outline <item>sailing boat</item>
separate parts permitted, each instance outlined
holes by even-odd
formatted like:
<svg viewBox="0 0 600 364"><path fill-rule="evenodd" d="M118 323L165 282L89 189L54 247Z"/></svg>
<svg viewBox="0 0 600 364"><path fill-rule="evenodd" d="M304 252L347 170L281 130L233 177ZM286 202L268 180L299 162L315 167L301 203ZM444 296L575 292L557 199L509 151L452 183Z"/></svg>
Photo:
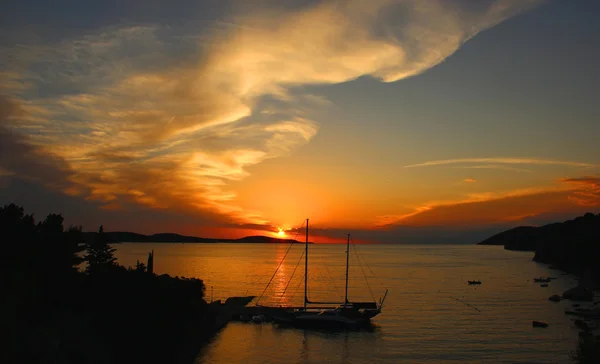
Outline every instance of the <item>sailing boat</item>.
<svg viewBox="0 0 600 364"><path fill-rule="evenodd" d="M346 247L345 296L343 303L335 302L311 302L308 298L308 258L309 252L308 229L308 224L309 220L307 219L306 224L305 263L304 286L304 306L290 311L281 311L273 317L276 323L290 325L298 327L332 328L354 328L368 326L371 318L381 313L382 307L388 292L387 290L379 302L352 302L348 300L348 293L350 238L350 233L348 236ZM336 308L310 306L311 304L315 305L329 305L338 304Z"/></svg>

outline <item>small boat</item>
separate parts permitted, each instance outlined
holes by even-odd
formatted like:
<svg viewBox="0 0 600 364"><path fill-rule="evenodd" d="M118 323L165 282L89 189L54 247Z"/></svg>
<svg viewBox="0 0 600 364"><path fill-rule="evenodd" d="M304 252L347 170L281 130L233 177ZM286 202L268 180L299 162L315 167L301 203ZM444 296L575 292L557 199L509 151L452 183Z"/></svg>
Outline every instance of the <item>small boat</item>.
<svg viewBox="0 0 600 364"><path fill-rule="evenodd" d="M255 323L262 323L267 321L267 317L266 316L261 314L262 315L258 315L252 316L252 321Z"/></svg>
<svg viewBox="0 0 600 364"><path fill-rule="evenodd" d="M479 285L483 282L479 281L468 281L468 284L471 285Z"/></svg>
<svg viewBox="0 0 600 364"><path fill-rule="evenodd" d="M560 302L562 298L561 297L561 296L555 294L555 295L550 296L548 299L548 300L556 302Z"/></svg>
<svg viewBox="0 0 600 364"><path fill-rule="evenodd" d="M547 278L541 277L539 278L534 278L534 282L539 283L549 283L551 280L551 278L545 277Z"/></svg>
<svg viewBox="0 0 600 364"><path fill-rule="evenodd" d="M532 322L532 326L535 327L540 327L544 328L548 327L548 324L543 322L533 320Z"/></svg>

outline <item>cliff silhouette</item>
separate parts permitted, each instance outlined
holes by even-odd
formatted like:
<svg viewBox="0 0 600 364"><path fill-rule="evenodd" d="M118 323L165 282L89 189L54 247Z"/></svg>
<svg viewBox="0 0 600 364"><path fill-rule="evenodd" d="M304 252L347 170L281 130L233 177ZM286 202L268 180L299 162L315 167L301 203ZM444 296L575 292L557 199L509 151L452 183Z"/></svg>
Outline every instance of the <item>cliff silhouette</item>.
<svg viewBox="0 0 600 364"><path fill-rule="evenodd" d="M586 213L585 215L560 223L553 223L539 227L523 226L508 230L495 235L477 244L480 245L503 245L506 250L535 251L534 261L550 264L559 269L568 272L591 278L596 282L600 282L600 214Z"/></svg>

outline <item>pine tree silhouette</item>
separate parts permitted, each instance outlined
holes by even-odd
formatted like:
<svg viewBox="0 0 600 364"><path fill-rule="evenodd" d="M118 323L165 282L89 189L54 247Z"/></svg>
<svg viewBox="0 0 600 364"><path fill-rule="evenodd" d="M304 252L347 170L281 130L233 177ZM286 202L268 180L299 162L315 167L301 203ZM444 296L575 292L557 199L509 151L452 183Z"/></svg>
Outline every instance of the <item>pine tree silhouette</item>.
<svg viewBox="0 0 600 364"><path fill-rule="evenodd" d="M117 259L113 256L116 249L111 247L108 243L108 240L103 230L103 226L100 226L96 239L89 243L86 250L85 260L88 264L86 271L89 274L93 274L99 271L102 271L117 266Z"/></svg>

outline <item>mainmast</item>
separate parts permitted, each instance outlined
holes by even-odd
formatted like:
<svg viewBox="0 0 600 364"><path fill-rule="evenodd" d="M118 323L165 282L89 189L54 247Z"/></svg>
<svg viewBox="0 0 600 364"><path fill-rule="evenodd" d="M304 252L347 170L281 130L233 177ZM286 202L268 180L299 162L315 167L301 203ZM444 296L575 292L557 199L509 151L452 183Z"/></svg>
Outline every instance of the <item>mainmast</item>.
<svg viewBox="0 0 600 364"><path fill-rule="evenodd" d="M348 234L346 256L346 273L345 292L345 304L349 303L348 302L348 287L349 267L349 250L350 238L350 234Z"/></svg>
<svg viewBox="0 0 600 364"><path fill-rule="evenodd" d="M308 277L308 238L308 231L309 219L306 219L306 232L305 253L305 272L304 277L305 275L304 288L304 309L308 308L307 307L308 299L307 291Z"/></svg>

